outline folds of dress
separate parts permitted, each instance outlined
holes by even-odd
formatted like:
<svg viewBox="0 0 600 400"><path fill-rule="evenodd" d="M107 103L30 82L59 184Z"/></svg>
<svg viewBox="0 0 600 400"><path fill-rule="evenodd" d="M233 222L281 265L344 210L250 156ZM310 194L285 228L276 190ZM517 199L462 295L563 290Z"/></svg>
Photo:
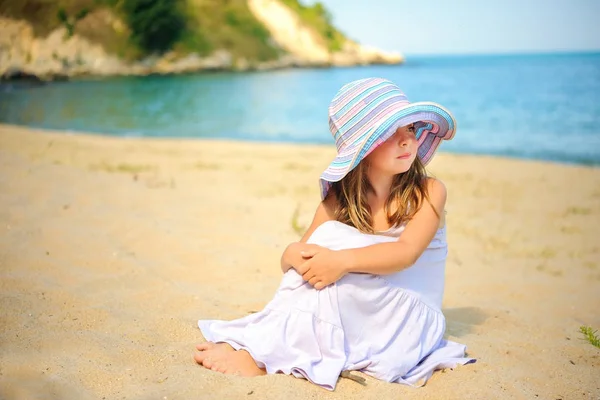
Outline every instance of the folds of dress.
<svg viewBox="0 0 600 400"><path fill-rule="evenodd" d="M233 321L201 320L197 323L207 341L227 342L234 348L248 351L260 367L271 373L281 372L303 378L332 391L341 373L345 371L360 371L382 380L418 386L423 385L435 370L476 361L465 356L466 346L444 339L445 319L441 311L447 248L445 228L441 228L417 262L409 268L391 275L347 274L337 282L320 290L313 289L293 268L286 272L274 297L261 311ZM319 226L307 241L334 250L363 247L373 244L397 240L403 229L399 227L383 234L365 234L352 227L337 221L328 221Z"/></svg>

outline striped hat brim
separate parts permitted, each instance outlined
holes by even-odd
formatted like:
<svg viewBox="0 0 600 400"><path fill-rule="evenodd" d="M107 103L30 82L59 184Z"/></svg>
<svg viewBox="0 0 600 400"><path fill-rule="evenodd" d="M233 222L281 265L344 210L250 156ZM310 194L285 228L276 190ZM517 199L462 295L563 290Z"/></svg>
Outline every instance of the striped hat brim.
<svg viewBox="0 0 600 400"><path fill-rule="evenodd" d="M415 102L399 109L382 120L375 126L367 131L350 146L340 151L336 157L322 174L320 178L321 196L324 199L332 183L339 181L353 169L376 148L392 136L399 127L415 123L418 146L418 156L424 165L430 161L442 140L451 140L456 130L456 122L451 113L439 104L431 102Z"/></svg>

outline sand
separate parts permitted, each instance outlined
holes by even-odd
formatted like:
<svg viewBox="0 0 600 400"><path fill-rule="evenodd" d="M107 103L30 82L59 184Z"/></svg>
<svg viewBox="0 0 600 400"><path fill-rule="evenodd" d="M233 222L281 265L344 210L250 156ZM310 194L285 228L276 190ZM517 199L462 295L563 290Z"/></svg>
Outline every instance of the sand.
<svg viewBox="0 0 600 400"><path fill-rule="evenodd" d="M270 300L280 281L279 258L286 245L299 239L301 229L309 223L319 200L317 177L334 155L334 147L206 141L113 138L97 135L63 133L0 125L0 399L359 399L392 398L415 399L600 399L600 350L584 340L579 328L584 324L600 330L600 168L440 153L428 169L448 186L448 238L450 247L443 311L447 318L447 337L467 345L469 355L478 359L477 363L437 372L425 387L417 389L367 378L365 386L344 378L332 393L303 380L280 374L253 378L220 375L195 364L192 358L194 345L204 340L195 322L201 318L233 319L261 309Z"/></svg>

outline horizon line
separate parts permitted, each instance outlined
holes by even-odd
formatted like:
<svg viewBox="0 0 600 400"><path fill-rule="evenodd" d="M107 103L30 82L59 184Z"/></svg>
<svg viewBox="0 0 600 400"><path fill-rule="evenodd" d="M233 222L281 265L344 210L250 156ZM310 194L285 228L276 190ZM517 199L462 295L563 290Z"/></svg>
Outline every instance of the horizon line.
<svg viewBox="0 0 600 400"><path fill-rule="evenodd" d="M596 49L589 49L575 50L567 49L545 50L518 50L496 51L485 51L479 52L475 51L471 52L442 52L422 53L404 52L400 51L400 54L405 57L444 57L467 56L509 56L532 55L585 55L600 54L600 48Z"/></svg>

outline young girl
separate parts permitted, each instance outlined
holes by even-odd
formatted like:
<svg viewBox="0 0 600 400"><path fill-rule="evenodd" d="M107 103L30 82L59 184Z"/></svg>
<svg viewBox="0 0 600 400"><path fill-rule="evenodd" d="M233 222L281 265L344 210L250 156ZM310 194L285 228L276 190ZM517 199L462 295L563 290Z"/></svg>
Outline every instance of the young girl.
<svg viewBox="0 0 600 400"><path fill-rule="evenodd" d="M428 102L410 103L400 89L390 81L378 78L369 78L352 82L342 87L329 105L329 123L337 148L338 155L321 176L320 182L322 198L310 227L299 242L290 244L282 255L283 279L274 297L262 311L234 321L201 320L198 325L208 342L198 345L195 360L207 368L225 373L252 376L281 372L303 378L332 391L339 377L351 371L360 371L382 380L422 386L435 370L475 361L465 357L465 346L444 340L445 320L441 311L447 250L444 214L446 189L442 182L427 176L424 167L429 162L440 142L453 138L456 125L453 116L441 106Z"/></svg>

